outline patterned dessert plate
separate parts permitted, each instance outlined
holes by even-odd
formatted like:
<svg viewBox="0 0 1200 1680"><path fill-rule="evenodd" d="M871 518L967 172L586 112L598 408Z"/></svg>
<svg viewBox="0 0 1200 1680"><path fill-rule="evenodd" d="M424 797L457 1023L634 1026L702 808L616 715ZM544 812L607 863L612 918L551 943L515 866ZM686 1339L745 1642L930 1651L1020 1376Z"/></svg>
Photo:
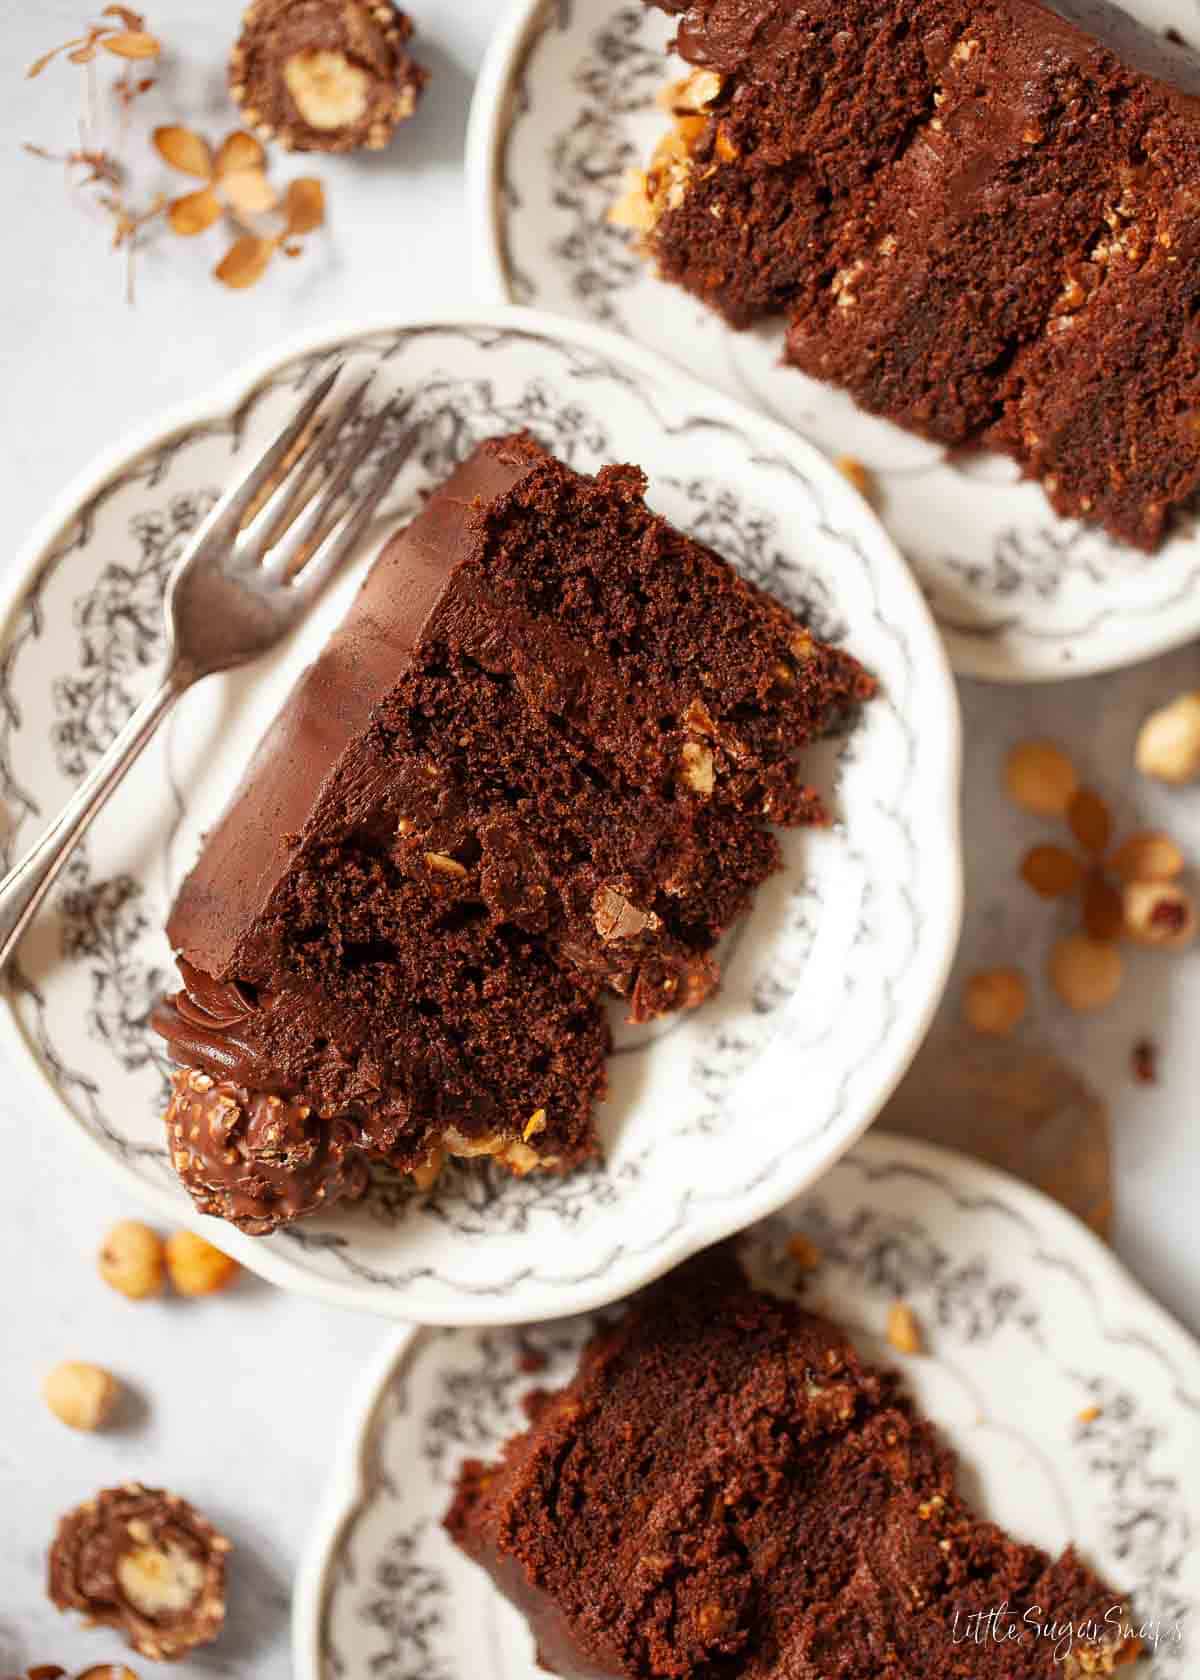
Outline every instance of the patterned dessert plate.
<svg viewBox="0 0 1200 1680"><path fill-rule="evenodd" d="M1200 546L1195 515L1187 519L1160 553L1149 557L1082 525L1056 518L1038 486L1020 482L1015 465L1000 456L957 456L856 409L847 396L780 365L782 325L737 334L685 293L654 278L622 232L605 224L628 168L643 165L669 122L655 95L685 67L665 54L674 21L636 0L518 0L493 41L476 93L468 151L470 198L483 294L610 327L673 358L691 372L782 421L835 457L852 457L868 469L878 510L895 542L913 565L960 674L1009 681L1050 680L1118 668L1200 635ZM1126 8L1159 32L1172 26L1190 40L1197 34L1195 0L1124 0Z"/></svg>
<svg viewBox="0 0 1200 1680"><path fill-rule="evenodd" d="M868 1358L896 1366L962 1456L960 1483L978 1508L1023 1538L1058 1551L1072 1538L1103 1575L1128 1594L1151 1658L1127 1671L1138 1680L1185 1680L1200 1660L1200 1348L1136 1286L1094 1235L1061 1208L1013 1179L956 1154L875 1132L859 1144L810 1193L748 1233L743 1252L755 1276L773 1288L792 1289L799 1274L785 1244L798 1231L816 1243L824 1258L805 1296L845 1325ZM523 1422L519 1399L533 1384L554 1387L566 1379L595 1320L585 1317L520 1329L407 1332L390 1342L352 1413L294 1596L294 1661L297 1680L384 1680L535 1680L532 1640L521 1620L439 1528L459 1463L466 1457L489 1457ZM914 1308L927 1345L925 1355L901 1359L883 1339L887 1309L899 1297Z"/></svg>
<svg viewBox="0 0 1200 1680"><path fill-rule="evenodd" d="M68 881L22 947L4 1025L8 1057L33 1075L40 1097L92 1160L104 1161L165 1218L187 1219L191 1208L163 1152L164 1060L146 1017L171 968L162 926L169 900L293 678L331 632L379 540L483 437L527 427L578 467L631 458L649 470L651 502L806 613L820 634L844 639L883 684L857 726L821 749L811 766L838 819L832 829L792 839L787 862L725 956L726 988L710 1008L622 1039L601 1121L607 1163L565 1178L489 1176L478 1164L447 1172L427 1198L381 1180L365 1204L257 1241L213 1222L205 1234L273 1281L342 1304L431 1323L518 1322L589 1309L625 1294L694 1250L770 1212L822 1173L867 1126L907 1065L942 991L959 924L958 712L939 637L904 565L863 503L815 450L614 337L526 312L498 310L478 317L361 329L283 352L236 387L140 437L70 491L28 548L3 622L0 771L10 857L26 845L102 749L150 680L159 650L162 588L173 558L208 505L334 356L373 374L377 396L402 395L397 425L419 420L423 439L360 558L295 640L270 661L193 690L74 859Z"/></svg>

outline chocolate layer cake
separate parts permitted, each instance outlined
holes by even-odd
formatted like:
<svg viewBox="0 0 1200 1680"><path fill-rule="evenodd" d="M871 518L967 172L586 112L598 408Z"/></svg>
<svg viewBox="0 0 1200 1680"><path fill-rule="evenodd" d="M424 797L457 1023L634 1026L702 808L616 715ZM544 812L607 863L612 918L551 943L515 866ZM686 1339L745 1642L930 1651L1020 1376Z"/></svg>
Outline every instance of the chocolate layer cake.
<svg viewBox="0 0 1200 1680"><path fill-rule="evenodd" d="M950 445L987 444L1011 451L1063 513L1097 520L1122 539L1149 549L1161 539L1170 510L1191 495L1200 476L1200 365L1194 317L1200 298L1200 58L1154 36L1102 0L824 0L801 7L787 0L645 0L681 17L676 47L698 69L673 95L676 124L617 216L639 228L660 270L742 326L776 311L790 316L787 358L809 374L841 384L866 408Z"/></svg>
<svg viewBox="0 0 1200 1680"><path fill-rule="evenodd" d="M625 996L634 1021L699 1003L718 982L712 947L780 860L768 825L822 821L820 800L796 778L796 751L872 685L852 658L816 642L793 616L646 508L638 469L613 466L588 479L553 459L528 437L483 444L382 554L345 622L288 701L178 898L167 927L186 984L155 1017L178 1062L215 1082L211 1092L179 1080L169 1120L177 1165L208 1212L226 1204L247 1227L262 1228L362 1186L346 1143L426 1176L445 1155L491 1154L516 1171L569 1168L595 1151L591 1106L603 1089L607 1035L601 992ZM288 1198L266 1172L262 1128L279 1128L310 1169ZM286 1101L269 1113L257 1100L264 1092Z"/></svg>
<svg viewBox="0 0 1200 1680"><path fill-rule="evenodd" d="M865 1367L834 1324L750 1288L726 1250L691 1263L640 1298L616 1326L594 1337L568 1387L533 1399L531 1428L508 1444L498 1464L466 1463L446 1523L451 1536L530 1620L542 1666L568 1680L750 1680L1057 1680L1064 1674L1106 1674L1137 1654L1118 1626L1123 1601L1069 1550L1056 1561L974 1516L954 1488L955 1458L901 1391L895 1375ZM1077 1632L1071 1664L1024 1619L1027 1610L1040 1622L1074 1623ZM1002 1638L974 1642L970 1627L1001 1605L1007 1606Z"/></svg>

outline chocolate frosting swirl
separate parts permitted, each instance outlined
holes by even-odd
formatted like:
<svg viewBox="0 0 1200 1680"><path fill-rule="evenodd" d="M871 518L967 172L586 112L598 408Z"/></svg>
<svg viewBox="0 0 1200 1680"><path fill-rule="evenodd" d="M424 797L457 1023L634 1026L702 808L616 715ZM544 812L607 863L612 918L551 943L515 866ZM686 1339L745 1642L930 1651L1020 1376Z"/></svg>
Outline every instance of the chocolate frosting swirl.
<svg viewBox="0 0 1200 1680"><path fill-rule="evenodd" d="M252 1025L263 1007L250 990L238 981L219 981L180 958L179 967L184 987L173 995L162 999L152 1012L149 1024L167 1043L173 1060L255 1088L269 1089L280 1081L280 1071L263 1065L262 1047Z"/></svg>

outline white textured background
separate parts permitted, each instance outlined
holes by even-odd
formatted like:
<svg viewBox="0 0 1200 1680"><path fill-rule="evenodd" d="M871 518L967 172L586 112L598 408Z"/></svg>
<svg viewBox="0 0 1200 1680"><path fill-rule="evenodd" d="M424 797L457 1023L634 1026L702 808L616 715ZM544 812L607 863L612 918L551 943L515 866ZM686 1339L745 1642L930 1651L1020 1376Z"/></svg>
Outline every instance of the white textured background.
<svg viewBox="0 0 1200 1680"><path fill-rule="evenodd" d="M189 1663L188 1674L278 1680L288 1674L288 1584L341 1422L344 1397L385 1330L378 1324L290 1299L251 1279L212 1302L127 1305L94 1277L93 1256L107 1224L138 1212L80 1162L51 1116L28 1108L0 1076L0 1118L5 1138L0 1195L0 1675L37 1661L79 1666L116 1657L116 1641L75 1627L49 1609L41 1584L43 1550L59 1512L101 1486L135 1476L191 1495L238 1543L228 1634L210 1657ZM27 84L21 67L79 26L83 9L73 0L0 0L4 50L0 192L5 240L0 282L0 555L10 555L65 481L129 428L202 390L285 336L329 322L469 301L470 274L461 159L471 82L502 0L411 0L422 56L436 76L421 114L390 151L375 159L314 163L329 188L330 226L298 264L280 266L252 293L228 295L207 277L223 246L218 232L191 246L163 238L141 262L137 309L125 308L121 264L107 252L108 229L69 208L55 170L22 154L21 141L69 145L77 113L75 74L64 65ZM1200 951L1182 957L1134 956L1120 1003L1092 1022L1069 1019L1042 991L1036 1027L1110 1099L1117 1152L1117 1247L1137 1276L1195 1331L1200 1327ZM1019 692L966 684L969 933L947 1008L954 1008L960 975L978 964L1015 961L1039 969L1056 917L1015 882L1017 856L1044 829L1008 808L998 794L999 767L1007 744L1029 733L1050 734L1071 745L1087 775L1117 803L1121 828L1163 823L1200 859L1200 790L1170 793L1141 785L1131 771L1132 742L1143 713L1185 685L1200 685L1200 653L1190 650L1116 677ZM234 122L223 98L222 64L239 16L233 0L157 0L149 19L177 54L138 124L184 118L217 138ZM38 1392L42 1372L61 1358L91 1359L114 1368L134 1392L121 1428L96 1437L71 1435L45 1411ZM1161 1044L1162 1083L1153 1090L1132 1085L1129 1049L1145 1033ZM304 172L303 162L279 160L277 178Z"/></svg>

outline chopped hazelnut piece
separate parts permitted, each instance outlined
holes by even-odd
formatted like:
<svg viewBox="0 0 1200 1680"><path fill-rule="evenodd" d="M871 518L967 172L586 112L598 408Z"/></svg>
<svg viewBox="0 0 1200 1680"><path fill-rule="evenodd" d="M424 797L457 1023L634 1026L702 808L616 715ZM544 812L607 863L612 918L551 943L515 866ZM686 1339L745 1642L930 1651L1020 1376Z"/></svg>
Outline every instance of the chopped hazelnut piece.
<svg viewBox="0 0 1200 1680"><path fill-rule="evenodd" d="M154 1661L172 1661L218 1637L225 1615L225 1566L230 1544L205 1518L179 1497L133 1483L102 1492L61 1519L49 1555L49 1594L57 1609L81 1611L92 1623L120 1631L134 1650Z"/></svg>
<svg viewBox="0 0 1200 1680"><path fill-rule="evenodd" d="M1051 952L1049 971L1051 982L1058 996L1071 1008L1079 1012L1090 1012L1108 1006L1119 990L1123 973L1123 962L1119 951L1114 945L1096 941L1081 933L1059 940Z"/></svg>
<svg viewBox="0 0 1200 1680"><path fill-rule="evenodd" d="M1011 967L978 972L969 978L964 992L964 1017L975 1032L988 1036L1005 1037L1012 1033L1026 1015L1029 1005L1029 991L1027 982L1020 970Z"/></svg>
<svg viewBox="0 0 1200 1680"><path fill-rule="evenodd" d="M607 884L597 889L593 900L594 924L599 938L605 943L637 938L645 932L655 932L661 925L661 920L655 912L643 910L634 904L616 887Z"/></svg>
<svg viewBox="0 0 1200 1680"><path fill-rule="evenodd" d="M544 1164L542 1158L524 1142L515 1141L508 1144L498 1159L519 1177L523 1176Z"/></svg>
<svg viewBox="0 0 1200 1680"><path fill-rule="evenodd" d="M434 1148L425 1162L412 1169L411 1176L417 1190L425 1194L431 1190L440 1176L445 1164L445 1152L439 1148Z"/></svg>
<svg viewBox="0 0 1200 1680"><path fill-rule="evenodd" d="M1053 742L1033 739L1015 746L1008 755L1005 768L1005 783L1010 797L1023 808L1037 815L1048 816L1064 816L1078 787L1077 773L1067 756Z"/></svg>
<svg viewBox="0 0 1200 1680"><path fill-rule="evenodd" d="M523 1138L527 1142L533 1137L546 1130L547 1124L547 1113L545 1108L539 1108L532 1114L523 1131Z"/></svg>
<svg viewBox="0 0 1200 1680"><path fill-rule="evenodd" d="M162 1290L164 1278L164 1244L156 1231L138 1221L124 1221L111 1228L105 1239L97 1262L100 1275L107 1284L130 1299L139 1300L158 1295Z"/></svg>
<svg viewBox="0 0 1200 1680"><path fill-rule="evenodd" d="M1194 904L1190 894L1175 882L1132 882L1125 888L1124 899L1125 926L1131 937L1141 944L1166 949L1178 949L1191 943L1196 934L1196 917Z"/></svg>
<svg viewBox="0 0 1200 1680"><path fill-rule="evenodd" d="M1181 695L1169 705L1152 714L1145 722L1138 736L1135 753L1136 766L1143 774L1178 786L1193 780L1200 772L1200 691Z"/></svg>
<svg viewBox="0 0 1200 1680"><path fill-rule="evenodd" d="M607 214L607 221L612 226L643 234L651 232L657 223L659 216L652 199L648 177L644 171L632 169L625 174L625 191L611 206Z"/></svg>
<svg viewBox="0 0 1200 1680"><path fill-rule="evenodd" d="M296 53L285 62L282 71L283 80L301 116L310 127L320 130L336 130L356 126L366 114L370 82L366 73L348 60L342 52L315 50Z"/></svg>
<svg viewBox="0 0 1200 1680"><path fill-rule="evenodd" d="M455 879L465 879L469 873L466 867L455 859L445 854L434 852L428 852L424 854L424 862L433 871Z"/></svg>
<svg viewBox="0 0 1200 1680"><path fill-rule="evenodd" d="M924 1340L919 1323L912 1309L906 1303L897 1301L890 1308L887 1325L887 1339L891 1346L899 1352L908 1355L919 1355L925 1351Z"/></svg>
<svg viewBox="0 0 1200 1680"><path fill-rule="evenodd" d="M675 115L688 114L701 114L720 97L724 84L722 76L715 71L707 68L698 68L685 77L670 83L661 90L657 97L657 103Z"/></svg>
<svg viewBox="0 0 1200 1680"><path fill-rule="evenodd" d="M461 1133L455 1126L446 1127L443 1137L444 1146L450 1155L457 1158L471 1158L500 1155L505 1147L505 1140L495 1133L489 1133L470 1138Z"/></svg>
<svg viewBox="0 0 1200 1680"><path fill-rule="evenodd" d="M681 750L681 778L687 787L702 797L710 797L715 787L714 759L711 750L695 742L685 742Z"/></svg>
<svg viewBox="0 0 1200 1680"><path fill-rule="evenodd" d="M112 1414L121 1393L120 1384L106 1369L87 1363L69 1361L57 1365L47 1376L43 1385L43 1395L48 1407L60 1421L75 1430L91 1432L102 1428Z"/></svg>
<svg viewBox="0 0 1200 1680"><path fill-rule="evenodd" d="M178 1294L191 1297L207 1296L228 1287L235 1279L240 1269L237 1262L191 1231L179 1230L169 1238L166 1245L166 1264L171 1283Z"/></svg>

